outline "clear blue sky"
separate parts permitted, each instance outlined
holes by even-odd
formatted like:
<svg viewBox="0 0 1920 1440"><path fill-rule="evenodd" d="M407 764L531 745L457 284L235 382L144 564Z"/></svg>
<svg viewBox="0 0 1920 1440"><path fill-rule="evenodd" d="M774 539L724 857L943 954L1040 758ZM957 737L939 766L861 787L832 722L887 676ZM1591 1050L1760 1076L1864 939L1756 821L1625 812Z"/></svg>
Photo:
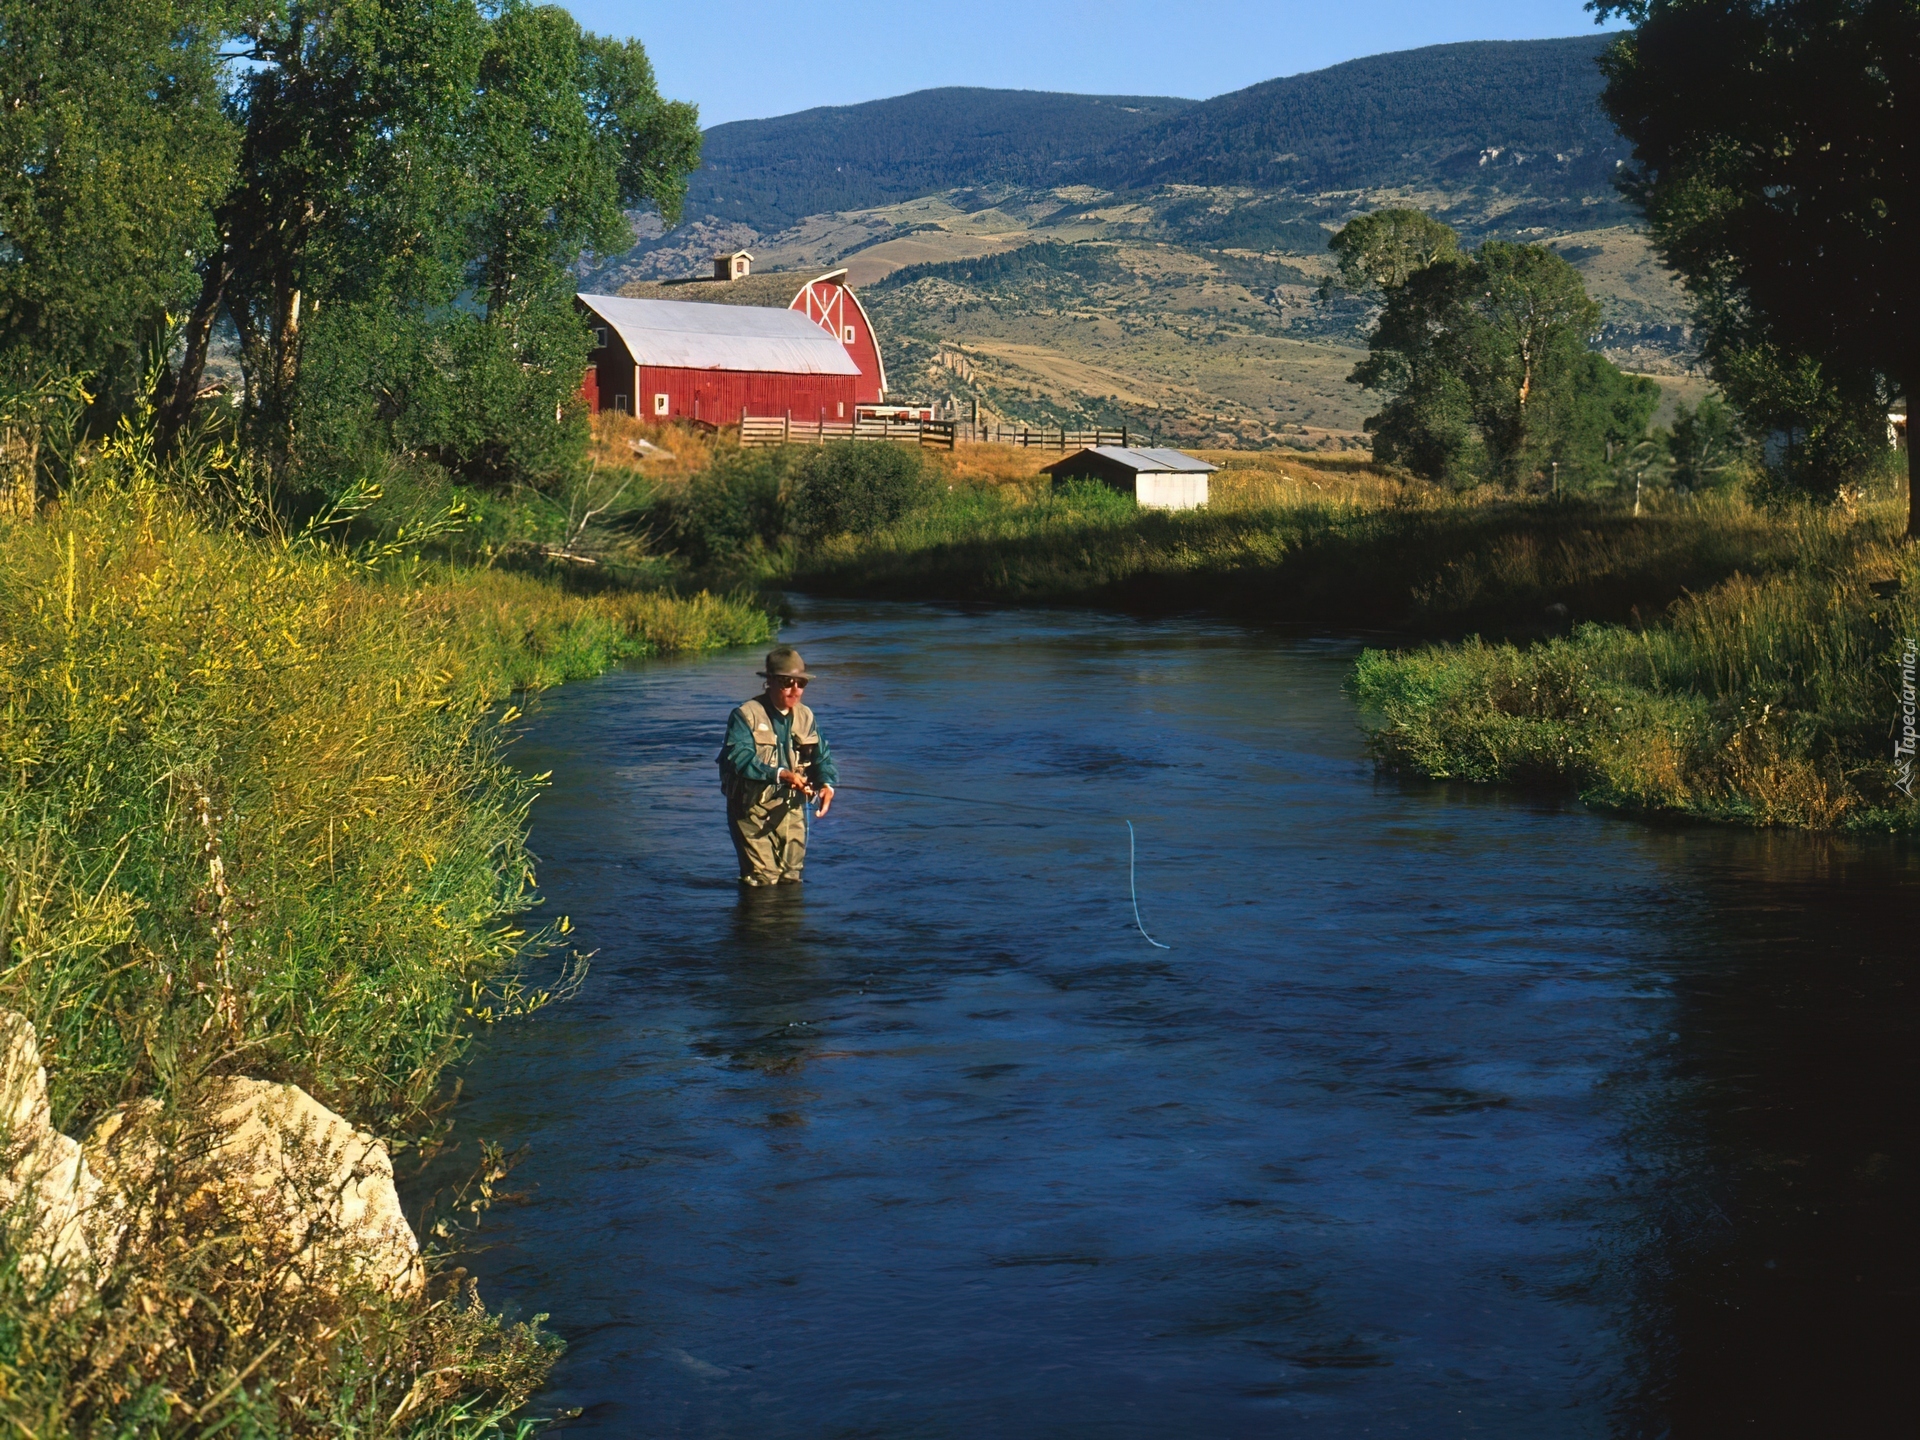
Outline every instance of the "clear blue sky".
<svg viewBox="0 0 1920 1440"><path fill-rule="evenodd" d="M590 30L642 39L653 60L664 95L697 103L705 125L880 98L934 86L957 85L1206 98L1265 80L1376 53L1460 40L1540 38L1588 33L1595 27L1578 0L1190 0L1183 4L1122 0L971 0L936 5L849 0L818 8L783 0L571 0L568 6Z"/></svg>

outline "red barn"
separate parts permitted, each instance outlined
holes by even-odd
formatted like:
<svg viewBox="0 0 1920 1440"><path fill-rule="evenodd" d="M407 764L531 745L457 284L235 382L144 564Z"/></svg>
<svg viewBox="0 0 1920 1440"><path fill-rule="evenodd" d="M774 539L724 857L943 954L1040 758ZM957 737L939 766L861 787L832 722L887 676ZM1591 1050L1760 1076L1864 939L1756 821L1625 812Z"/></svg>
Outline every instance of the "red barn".
<svg viewBox="0 0 1920 1440"><path fill-rule="evenodd" d="M791 413L796 420L852 420L855 406L875 405L885 398L887 388L884 364L874 329L855 292L847 286L844 268L812 277L795 273L744 274L746 255L716 258L715 277L628 284L617 297L580 296L580 304L593 315L596 342L584 392L595 410L617 408L621 394L643 397L628 404L646 418L655 418L658 394L667 394L669 409L659 417L697 418L716 424L733 424L741 414L776 416ZM647 345L637 335L627 337L605 318L604 301L614 306L635 300L671 303L673 314L688 304L790 314L836 342L858 374L850 396L835 389L829 398L819 370L795 372L789 388L794 403L776 402L782 388L765 378L741 397L742 408L726 409L718 376L690 383L700 411L679 408L676 389L628 389L614 382L636 367L654 368L633 352L633 344ZM791 325L791 320L781 319L769 325ZM768 370L765 377L787 372Z"/></svg>

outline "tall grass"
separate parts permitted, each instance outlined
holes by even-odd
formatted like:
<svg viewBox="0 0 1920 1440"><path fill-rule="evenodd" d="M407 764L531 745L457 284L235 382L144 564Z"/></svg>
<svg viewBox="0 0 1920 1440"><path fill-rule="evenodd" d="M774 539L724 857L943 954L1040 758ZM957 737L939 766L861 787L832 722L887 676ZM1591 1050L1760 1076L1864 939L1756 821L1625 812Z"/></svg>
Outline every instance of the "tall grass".
<svg viewBox="0 0 1920 1440"><path fill-rule="evenodd" d="M1492 500L1409 487L1362 467L1312 468L1286 457L1274 467L1231 467L1214 478L1220 500L1197 512L1142 511L1122 497L1086 485L1028 496L1009 486L956 486L938 503L892 526L830 538L799 554L786 578L798 588L835 595L1108 606L1150 613L1197 609L1262 620L1305 621L1441 635L1479 631L1521 636L1543 634L1571 619L1623 621L1655 614L1680 596L1740 573L1765 574L1797 563L1797 540L1771 516L1729 496L1668 499L1638 518L1613 502Z"/></svg>
<svg viewBox="0 0 1920 1440"><path fill-rule="evenodd" d="M1906 636L1920 636L1920 560L1894 541L1898 517L1889 506L1860 517L1807 509L1775 521L1792 561L1766 576L1739 574L1680 602L1644 628L1586 624L1570 636L1525 648L1473 642L1400 654L1369 650L1355 670L1355 693L1372 718L1373 746L1387 766L1432 777L1539 784L1576 791L1593 803L1625 810L1794 827L1910 830L1920 826L1920 807L1900 788L1892 735L1900 714L1900 656Z"/></svg>
<svg viewBox="0 0 1920 1440"><path fill-rule="evenodd" d="M0 867L0 1004L25 1012L39 1028L57 1125L76 1133L112 1106L149 1097L171 1112L221 1074L293 1081L357 1123L403 1141L428 1117L442 1073L476 1025L541 1002L513 977L534 880L522 836L536 785L503 758L515 711L497 704L513 688L586 675L629 656L766 639L768 617L739 602L630 593L574 594L530 576L405 565L389 573L323 550L242 538L203 522L138 473L103 480L32 519L0 520ZM8 1256L0 1266L0 1417L27 1435L485 1435L497 1433L547 1365L544 1342L454 1296L416 1303L312 1293L298 1304L260 1305L245 1268L213 1233L127 1262L78 1309L59 1304Z"/></svg>

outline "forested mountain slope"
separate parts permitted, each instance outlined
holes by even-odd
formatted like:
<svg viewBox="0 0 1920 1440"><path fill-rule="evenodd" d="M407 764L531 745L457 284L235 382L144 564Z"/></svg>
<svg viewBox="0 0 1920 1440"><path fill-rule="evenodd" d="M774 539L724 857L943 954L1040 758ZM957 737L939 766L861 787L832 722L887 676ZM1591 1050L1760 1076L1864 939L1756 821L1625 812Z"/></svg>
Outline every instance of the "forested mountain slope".
<svg viewBox="0 0 1920 1440"><path fill-rule="evenodd" d="M692 179L685 212L690 220L778 231L810 215L868 209L924 195L982 186L1039 189L1088 183L1114 192L1171 185L1236 186L1303 193L1385 186L1488 185L1557 196L1603 193L1626 149L1596 104L1602 80L1594 63L1609 38L1599 34L1555 40L1461 43L1378 55L1253 86L1202 103L1163 97L1095 96L950 87L860 104L717 126L706 132L702 166Z"/></svg>
<svg viewBox="0 0 1920 1440"><path fill-rule="evenodd" d="M868 208L953 188L990 184L1044 187L1060 184L1065 171L1091 155L1110 151L1124 136L1189 108L1193 101L1161 97L1092 96L1043 92L947 87L851 106L818 108L772 119L729 123L706 131L701 169L691 179L686 214L747 224L760 231L784 227L810 214Z"/></svg>
<svg viewBox="0 0 1920 1440"><path fill-rule="evenodd" d="M1118 190L1172 184L1249 186L1314 191L1395 185L1495 180L1560 191L1604 188L1628 150L1597 104L1602 81L1595 62L1611 37L1598 34L1564 39L1450 44L1367 57L1311 73L1273 80L1207 101L1121 139L1080 167L1075 178Z"/></svg>

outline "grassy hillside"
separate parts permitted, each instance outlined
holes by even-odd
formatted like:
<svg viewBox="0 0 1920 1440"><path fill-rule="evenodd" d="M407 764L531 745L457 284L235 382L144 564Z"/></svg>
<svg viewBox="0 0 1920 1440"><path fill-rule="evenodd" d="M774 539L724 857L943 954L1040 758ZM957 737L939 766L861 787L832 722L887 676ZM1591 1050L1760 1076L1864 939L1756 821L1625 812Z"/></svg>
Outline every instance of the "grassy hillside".
<svg viewBox="0 0 1920 1440"><path fill-rule="evenodd" d="M818 216L752 243L761 268L812 273L845 264L881 334L891 384L900 396L972 406L1014 422L1125 425L1182 444L1356 446L1373 398L1345 381L1365 345L1367 306L1349 297L1321 295L1319 282L1332 270L1325 238L1356 211L1394 203L1444 210L1448 197L1434 192L1383 189L1307 199L1240 190L1181 187L1125 198L1083 186L1047 191L1001 190L984 206L980 192L943 194L864 211ZM1690 336L1682 293L1638 231L1617 227L1526 234L1556 249L1582 273L1605 316L1601 347L1624 368L1657 375L1674 398L1697 404L1704 382L1684 373ZM1467 198L1475 208L1465 228L1488 224L1493 206ZM690 273L699 256L686 253L666 267L669 274ZM629 277L615 269L593 283L617 290Z"/></svg>

